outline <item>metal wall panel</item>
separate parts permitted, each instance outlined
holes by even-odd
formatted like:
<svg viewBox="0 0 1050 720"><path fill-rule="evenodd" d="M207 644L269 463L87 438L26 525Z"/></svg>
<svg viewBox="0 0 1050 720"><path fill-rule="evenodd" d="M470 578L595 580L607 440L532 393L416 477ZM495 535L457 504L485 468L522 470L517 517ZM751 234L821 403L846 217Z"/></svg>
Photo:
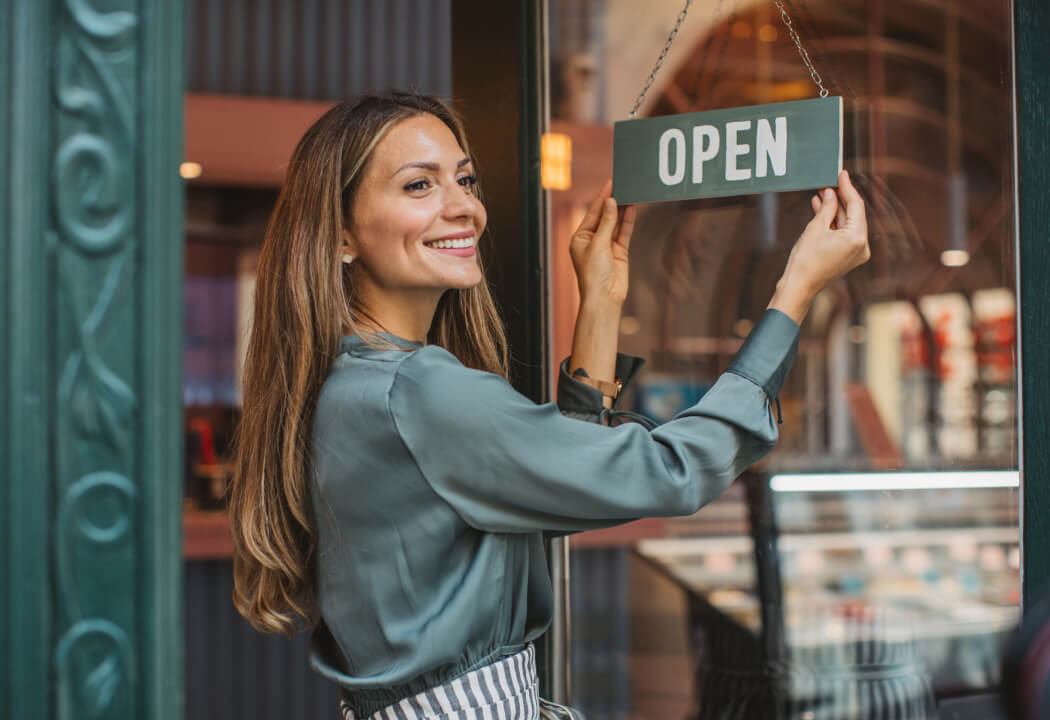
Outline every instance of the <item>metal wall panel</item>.
<svg viewBox="0 0 1050 720"><path fill-rule="evenodd" d="M284 636L259 634L238 614L232 604L233 576L231 560L187 561L185 568L185 720L230 720L238 717L256 720L331 720L338 716L338 687L310 669L308 653L309 632L301 633L290 640Z"/></svg>
<svg viewBox="0 0 1050 720"><path fill-rule="evenodd" d="M189 91L320 100L338 100L366 92L395 88L447 96L451 94L451 0L206 0L186 0L186 82Z"/></svg>

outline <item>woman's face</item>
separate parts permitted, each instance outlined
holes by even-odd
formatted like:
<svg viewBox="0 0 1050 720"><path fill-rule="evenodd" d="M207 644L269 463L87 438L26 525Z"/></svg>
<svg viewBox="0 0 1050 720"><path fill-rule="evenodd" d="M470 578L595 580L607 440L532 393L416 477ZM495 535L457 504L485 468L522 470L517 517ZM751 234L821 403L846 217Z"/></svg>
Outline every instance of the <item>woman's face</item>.
<svg viewBox="0 0 1050 720"><path fill-rule="evenodd" d="M476 181L472 165L449 128L436 117L426 114L403 120L391 128L375 148L362 177L351 212L346 242L348 251L354 256L360 280L372 285L381 294L397 293L431 295L450 289L467 289L481 282L482 274L475 255L476 244L486 224L486 211L472 190Z"/></svg>

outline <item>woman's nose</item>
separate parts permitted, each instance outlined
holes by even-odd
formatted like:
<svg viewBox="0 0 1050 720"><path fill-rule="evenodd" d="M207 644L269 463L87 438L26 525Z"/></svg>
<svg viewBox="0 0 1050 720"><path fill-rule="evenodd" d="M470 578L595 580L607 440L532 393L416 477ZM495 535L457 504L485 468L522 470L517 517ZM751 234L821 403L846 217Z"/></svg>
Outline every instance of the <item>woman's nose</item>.
<svg viewBox="0 0 1050 720"><path fill-rule="evenodd" d="M479 202L475 196L471 193L465 192L457 188L457 189L450 192L444 204L444 214L449 218L458 218L471 217L476 213Z"/></svg>

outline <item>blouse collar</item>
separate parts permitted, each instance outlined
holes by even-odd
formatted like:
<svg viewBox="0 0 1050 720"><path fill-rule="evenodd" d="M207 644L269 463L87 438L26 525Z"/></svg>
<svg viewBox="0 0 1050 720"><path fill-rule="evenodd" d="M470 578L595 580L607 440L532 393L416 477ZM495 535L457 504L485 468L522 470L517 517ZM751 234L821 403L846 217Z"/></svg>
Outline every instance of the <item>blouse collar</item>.
<svg viewBox="0 0 1050 720"><path fill-rule="evenodd" d="M378 342L379 347L369 343L365 338L358 335L346 335L341 338L339 344L339 352L348 352L358 354L365 352L404 351L411 351L424 346L421 342L408 340L386 332L379 332L373 336ZM383 347L383 345L390 345L393 347Z"/></svg>

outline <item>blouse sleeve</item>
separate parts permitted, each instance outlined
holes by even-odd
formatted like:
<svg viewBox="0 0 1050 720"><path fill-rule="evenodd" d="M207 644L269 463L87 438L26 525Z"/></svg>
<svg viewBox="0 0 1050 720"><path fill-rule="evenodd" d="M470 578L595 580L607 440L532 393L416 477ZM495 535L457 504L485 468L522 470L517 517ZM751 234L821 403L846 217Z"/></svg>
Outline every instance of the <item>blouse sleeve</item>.
<svg viewBox="0 0 1050 720"><path fill-rule="evenodd" d="M571 376L569 372L569 358L565 358L559 367L556 405L565 416L596 423L601 421L604 397L601 391ZM621 391L612 403L613 409L617 409L633 378L644 363L644 359L618 353L615 366L615 378L621 381Z"/></svg>
<svg viewBox="0 0 1050 720"><path fill-rule="evenodd" d="M779 311L767 311L727 370L699 402L652 432L635 423L610 427L567 417L553 404L536 405L516 391L500 376L464 368L450 353L433 346L423 347L401 362L388 399L392 422L426 482L470 525L490 532L577 531L609 526L642 517L689 515L722 493L736 477L775 446L778 430L770 408L797 353L798 325Z"/></svg>

